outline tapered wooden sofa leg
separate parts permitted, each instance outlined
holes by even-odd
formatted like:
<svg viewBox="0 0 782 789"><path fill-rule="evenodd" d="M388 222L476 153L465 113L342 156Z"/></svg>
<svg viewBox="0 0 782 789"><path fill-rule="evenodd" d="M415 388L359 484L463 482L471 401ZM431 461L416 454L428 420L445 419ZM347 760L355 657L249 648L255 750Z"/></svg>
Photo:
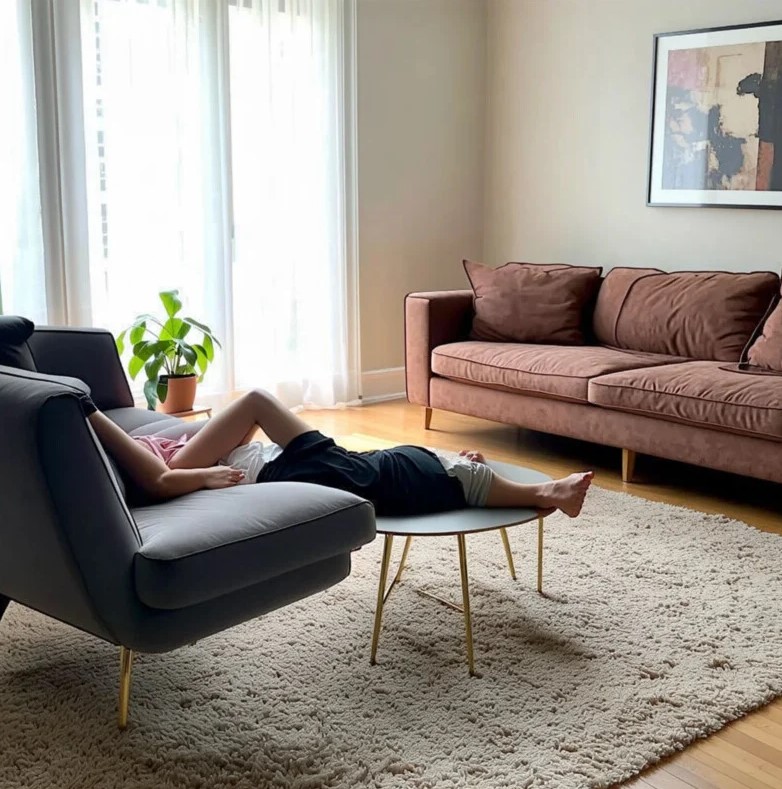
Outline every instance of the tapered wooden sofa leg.
<svg viewBox="0 0 782 789"><path fill-rule="evenodd" d="M632 450L624 449L622 451L622 482L629 483L633 482L635 472L636 456L636 452Z"/></svg>
<svg viewBox="0 0 782 789"><path fill-rule="evenodd" d="M429 430L430 428L432 416L432 407L425 407L424 420L424 426L426 430Z"/></svg>

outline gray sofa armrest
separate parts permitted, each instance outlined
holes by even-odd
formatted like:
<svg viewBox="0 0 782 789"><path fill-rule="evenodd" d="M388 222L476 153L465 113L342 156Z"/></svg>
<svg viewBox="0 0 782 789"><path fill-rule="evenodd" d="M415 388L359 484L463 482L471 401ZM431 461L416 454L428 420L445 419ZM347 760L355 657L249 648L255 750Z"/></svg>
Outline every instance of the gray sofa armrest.
<svg viewBox="0 0 782 789"><path fill-rule="evenodd" d="M77 378L85 382L90 388L93 400L100 410L134 406L133 398L111 333L103 329L56 327L38 327L28 341L33 357L39 372L47 374Z"/></svg>

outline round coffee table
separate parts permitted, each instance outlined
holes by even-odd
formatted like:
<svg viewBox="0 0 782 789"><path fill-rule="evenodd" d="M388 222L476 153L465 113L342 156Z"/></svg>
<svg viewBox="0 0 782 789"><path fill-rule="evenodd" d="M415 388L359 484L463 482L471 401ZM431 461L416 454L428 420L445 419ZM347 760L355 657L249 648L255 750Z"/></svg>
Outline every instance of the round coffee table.
<svg viewBox="0 0 782 789"><path fill-rule="evenodd" d="M391 592L401 579L413 537L433 537L456 536L458 544L463 605L459 606L422 590L418 592L462 613L464 617L469 675L475 676L466 546L465 535L499 529L512 579L516 579L515 568L506 529L511 526L538 521L537 591L542 594L543 542L543 517L537 509L468 508L429 515L406 517L382 517L377 519L377 532L385 536L378 591L371 651L371 664L375 664L384 606ZM500 475L518 483L538 483L550 481L551 477L534 470L500 462L488 461L488 465ZM398 570L390 586L386 588L394 536L402 536L406 538Z"/></svg>

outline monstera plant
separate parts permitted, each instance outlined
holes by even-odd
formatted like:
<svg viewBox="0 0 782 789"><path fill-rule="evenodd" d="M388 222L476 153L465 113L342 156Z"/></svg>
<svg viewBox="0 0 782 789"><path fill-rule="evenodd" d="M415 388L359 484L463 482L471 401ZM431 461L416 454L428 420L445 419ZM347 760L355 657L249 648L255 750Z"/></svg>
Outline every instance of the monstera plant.
<svg viewBox="0 0 782 789"><path fill-rule="evenodd" d="M158 293L166 315L161 317L150 314L139 315L115 340L121 357L129 344L131 354L127 365L130 377L134 380L143 369L146 376L143 391L149 409L154 411L159 401L161 412L177 413L193 409L197 381L201 381L215 357L215 346L221 346L208 326L190 317L179 317L183 306L177 289Z"/></svg>

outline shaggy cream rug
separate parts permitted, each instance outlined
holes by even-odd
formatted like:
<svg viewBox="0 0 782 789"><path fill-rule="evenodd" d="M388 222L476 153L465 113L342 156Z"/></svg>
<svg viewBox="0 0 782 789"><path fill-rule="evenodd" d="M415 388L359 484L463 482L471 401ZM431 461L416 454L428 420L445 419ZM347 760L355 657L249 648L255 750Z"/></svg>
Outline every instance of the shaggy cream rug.
<svg viewBox="0 0 782 789"><path fill-rule="evenodd" d="M388 602L376 667L369 666L369 648L382 540L356 553L352 577L323 594L166 656L141 656L135 668L130 727L122 734L115 726L117 649L15 605L0 625L0 787L142 788L387 787L551 788L606 787L782 693L782 539L730 520L595 489L579 521L556 516L547 520L545 598L535 594L535 529L531 526L510 530L519 580L511 581L497 532L468 538L477 668L482 678L467 677L461 615L415 593L417 586L460 600L458 562L453 537L414 541L405 578Z"/></svg>

